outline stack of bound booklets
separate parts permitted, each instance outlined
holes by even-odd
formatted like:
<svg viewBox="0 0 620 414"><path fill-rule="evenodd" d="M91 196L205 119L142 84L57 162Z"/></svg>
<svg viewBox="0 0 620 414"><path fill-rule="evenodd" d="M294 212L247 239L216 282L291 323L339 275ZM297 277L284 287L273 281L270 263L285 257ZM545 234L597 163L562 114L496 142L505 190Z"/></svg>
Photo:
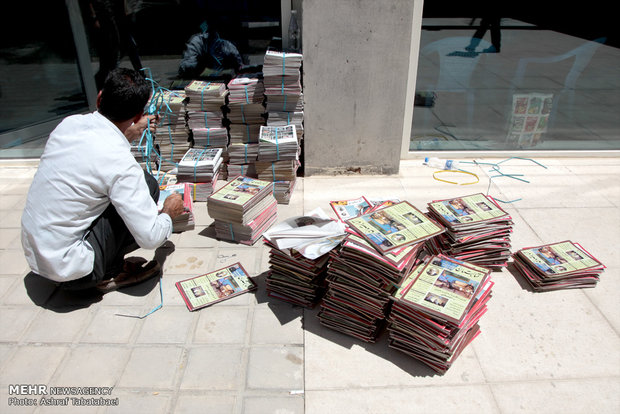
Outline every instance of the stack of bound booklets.
<svg viewBox="0 0 620 414"><path fill-rule="evenodd" d="M186 106L188 113L188 125L192 132L195 148L222 148L223 152L221 156L225 157L228 144L228 131L226 127L225 114L228 92L224 83L194 80L185 87L185 93L189 100Z"/></svg>
<svg viewBox="0 0 620 414"><path fill-rule="evenodd" d="M299 165L299 153L300 147L298 142L294 125L289 125L280 127L270 126L262 126L260 131L259 142L258 159L256 163L256 167L259 178L274 181L281 181L279 186L283 191L276 194L279 203L286 204L290 199L290 195L295 186L296 176L296 172ZM284 196L288 193L288 198Z"/></svg>
<svg viewBox="0 0 620 414"><path fill-rule="evenodd" d="M511 253L510 235L512 231L512 220L509 214L500 208L491 197L479 193L471 195L444 200L434 201L428 204L428 214L443 224L447 229L446 233L440 237L434 239L428 243L429 250L436 254L442 253L454 258L487 267L494 268L506 267Z"/></svg>
<svg viewBox="0 0 620 414"><path fill-rule="evenodd" d="M513 256L515 268L525 279L535 292L566 289L595 287L599 280L600 275L606 267L580 245L571 241L564 241L519 250Z"/></svg>
<svg viewBox="0 0 620 414"><path fill-rule="evenodd" d="M424 241L446 230L407 202L402 202L347 220L349 235L339 251L332 251L328 267L328 289L321 306L319 316L320 322L324 325L367 342L374 342L385 324L391 296L416 263L424 245Z"/></svg>
<svg viewBox="0 0 620 414"><path fill-rule="evenodd" d="M298 53L287 53L268 49L264 57L263 70L265 89L265 95L290 95L298 97L301 93L300 72L303 56Z"/></svg>
<svg viewBox="0 0 620 414"><path fill-rule="evenodd" d="M268 116L267 123L268 126L275 126L294 125L296 129L298 140L302 139L304 130L303 128L304 114L303 110L301 111L293 111L289 112L281 111L274 111L268 112Z"/></svg>
<svg viewBox="0 0 620 414"><path fill-rule="evenodd" d="M428 258L411 272L394 296L389 318L389 346L399 350L426 364L441 375L446 372L465 348L480 332L478 322L487 309L486 305L491 296L492 283L489 269L441 255Z"/></svg>
<svg viewBox="0 0 620 414"><path fill-rule="evenodd" d="M178 164L177 182L188 182L201 184L191 190L199 195L196 199L204 200L205 193L211 194L215 187L222 162L222 150L219 148L207 148L203 149L197 148L193 148L189 150Z"/></svg>
<svg viewBox="0 0 620 414"><path fill-rule="evenodd" d="M254 243L277 219L277 202L273 196L273 183L242 176L238 176L210 196L207 201L207 207L210 217L214 219L216 236L220 239L234 241L250 245Z"/></svg>
<svg viewBox="0 0 620 414"><path fill-rule="evenodd" d="M232 79L228 84L229 92L229 113L231 144L228 163L231 177L243 170L242 174L251 177L257 178L254 168L258 151L258 138L261 126L265 124L264 87L262 79L257 75L246 75Z"/></svg>
<svg viewBox="0 0 620 414"><path fill-rule="evenodd" d="M329 256L329 251L336 247L346 235L344 224L331 219L319 208L307 215L294 217L276 225L264 234L265 243L270 249L269 272L266 279L267 291L269 296L309 308L314 307L324 294L325 286L325 278Z"/></svg>
<svg viewBox="0 0 620 414"><path fill-rule="evenodd" d="M192 129L194 144L194 148L220 148L225 149L228 144L228 132L226 127L215 127L213 128L196 128Z"/></svg>
<svg viewBox="0 0 620 414"><path fill-rule="evenodd" d="M159 123L154 139L154 141L158 148L162 160L173 164L177 164L190 147L189 132L186 120L186 111L185 106L187 99L184 91L171 91L166 90L154 96L151 103L159 109L160 116Z"/></svg>
<svg viewBox="0 0 620 414"><path fill-rule="evenodd" d="M195 229L195 223L193 213L193 207L190 183L180 183L178 184L173 184L162 186L160 188L160 193L157 205L160 212L162 210L165 200L168 196L174 193L179 193L183 198L183 200L185 211L184 213L172 219L173 227L173 232L176 233Z"/></svg>

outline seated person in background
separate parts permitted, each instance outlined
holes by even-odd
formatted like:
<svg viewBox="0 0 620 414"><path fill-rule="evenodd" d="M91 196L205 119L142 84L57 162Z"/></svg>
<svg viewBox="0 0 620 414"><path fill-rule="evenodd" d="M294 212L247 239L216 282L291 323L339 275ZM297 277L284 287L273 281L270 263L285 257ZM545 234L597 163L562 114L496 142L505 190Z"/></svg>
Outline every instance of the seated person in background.
<svg viewBox="0 0 620 414"><path fill-rule="evenodd" d="M203 23L203 32L195 34L191 37L186 46L178 71L180 77L186 79L198 78L206 68L216 69L233 69L237 74L244 65L241 55L236 47L232 42L220 38L217 32L208 30L206 23Z"/></svg>
<svg viewBox="0 0 620 414"><path fill-rule="evenodd" d="M97 97L97 111L87 114L69 116L60 123L50 135L28 194L22 217L22 244L28 264L34 273L58 283L64 289L77 290L95 287L104 292L137 283L159 274L161 265L153 261L144 266L145 259L130 261L124 259L125 254L139 247L155 249L165 242L172 232L172 219L185 211L180 195L167 197L160 215L156 204L159 194L158 182L151 175L143 171L130 152L129 139L140 135L147 125L143 112L151 92L150 84L134 69L117 68L110 73Z"/></svg>

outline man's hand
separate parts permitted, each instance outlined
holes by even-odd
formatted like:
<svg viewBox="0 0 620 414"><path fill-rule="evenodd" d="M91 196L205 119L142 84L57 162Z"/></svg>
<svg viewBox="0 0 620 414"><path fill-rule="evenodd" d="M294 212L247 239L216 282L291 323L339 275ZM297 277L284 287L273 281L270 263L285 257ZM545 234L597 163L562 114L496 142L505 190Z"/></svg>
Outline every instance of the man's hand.
<svg viewBox="0 0 620 414"><path fill-rule="evenodd" d="M154 133L156 128L156 123L158 120L158 115L143 115L138 122L133 124L125 130L125 135L129 142L131 142L137 139L140 139L143 133L148 126L151 132Z"/></svg>
<svg viewBox="0 0 620 414"><path fill-rule="evenodd" d="M166 198L161 212L169 215L173 219L181 214L185 211L181 195L177 193L173 193Z"/></svg>

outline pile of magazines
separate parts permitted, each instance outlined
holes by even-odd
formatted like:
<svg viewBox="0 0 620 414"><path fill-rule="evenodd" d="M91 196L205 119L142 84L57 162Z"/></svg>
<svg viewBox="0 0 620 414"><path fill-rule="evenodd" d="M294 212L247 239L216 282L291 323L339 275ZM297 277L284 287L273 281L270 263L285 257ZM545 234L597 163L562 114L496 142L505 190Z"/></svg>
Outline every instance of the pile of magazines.
<svg viewBox="0 0 620 414"><path fill-rule="evenodd" d="M266 281L269 296L309 308L314 307L324 294L326 270L330 251L338 245L346 235L344 224L331 219L319 208L306 215L294 217L276 225L264 234L265 243L270 249L269 272Z"/></svg>
<svg viewBox="0 0 620 414"><path fill-rule="evenodd" d="M509 214L502 209L491 197L479 193L471 195L443 200L434 201L428 204L429 216L435 219L445 226L447 230L442 236L432 239L428 244L429 249L436 254L440 253L472 263L491 268L497 268L506 267L511 253L511 245L510 238L513 223Z"/></svg>
<svg viewBox="0 0 620 414"><path fill-rule="evenodd" d="M277 202L273 196L273 183L242 176L238 176L210 196L207 201L207 207L210 217L214 219L216 237L223 240L234 241L250 245L254 244L260 237L277 219Z"/></svg>
<svg viewBox="0 0 620 414"><path fill-rule="evenodd" d="M513 256L515 268L525 279L535 292L565 289L595 287L599 280L599 277L606 267L590 254L580 245L571 241L564 241L519 250Z"/></svg>
<svg viewBox="0 0 620 414"><path fill-rule="evenodd" d="M222 161L222 148L191 148L186 153L178 164L177 182L209 183L214 181L217 177Z"/></svg>
<svg viewBox="0 0 620 414"><path fill-rule="evenodd" d="M354 210L364 214L355 217L351 210L345 215L344 210L340 211L339 217L353 217L346 220L348 236L338 251L332 251L328 268L328 289L321 306L319 316L320 322L324 325L367 342L374 342L384 326L392 295L416 263L424 245L424 241L441 233L444 229L407 202L395 203L387 202L372 206L363 197L358 204L350 200L346 202L331 202L332 206L354 206L367 205Z"/></svg>
<svg viewBox="0 0 620 414"><path fill-rule="evenodd" d="M392 299L393 303L388 320L389 346L399 350L422 362L441 374L446 372L465 348L480 332L478 321L486 311L493 284L490 277L490 269L439 255L429 257L409 274Z"/></svg>
<svg viewBox="0 0 620 414"><path fill-rule="evenodd" d="M173 193L178 193L182 196L185 212L172 219L173 227L173 232L176 233L195 229L195 223L193 213L193 207L190 183L181 183L179 184L171 184L160 187L159 199L157 204L159 212L162 210L166 198Z"/></svg>

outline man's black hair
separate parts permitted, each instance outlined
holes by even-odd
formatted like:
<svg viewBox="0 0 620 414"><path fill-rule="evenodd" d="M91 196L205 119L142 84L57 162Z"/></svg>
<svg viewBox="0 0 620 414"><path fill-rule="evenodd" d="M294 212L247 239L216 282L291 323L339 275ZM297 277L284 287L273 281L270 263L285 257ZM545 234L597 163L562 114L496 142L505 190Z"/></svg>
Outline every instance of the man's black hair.
<svg viewBox="0 0 620 414"><path fill-rule="evenodd" d="M143 112L146 104L150 97L151 91L151 87L147 80L138 72L132 69L124 68L115 68L108 76L103 86L98 109L100 113L110 120L118 122L128 120Z"/></svg>

